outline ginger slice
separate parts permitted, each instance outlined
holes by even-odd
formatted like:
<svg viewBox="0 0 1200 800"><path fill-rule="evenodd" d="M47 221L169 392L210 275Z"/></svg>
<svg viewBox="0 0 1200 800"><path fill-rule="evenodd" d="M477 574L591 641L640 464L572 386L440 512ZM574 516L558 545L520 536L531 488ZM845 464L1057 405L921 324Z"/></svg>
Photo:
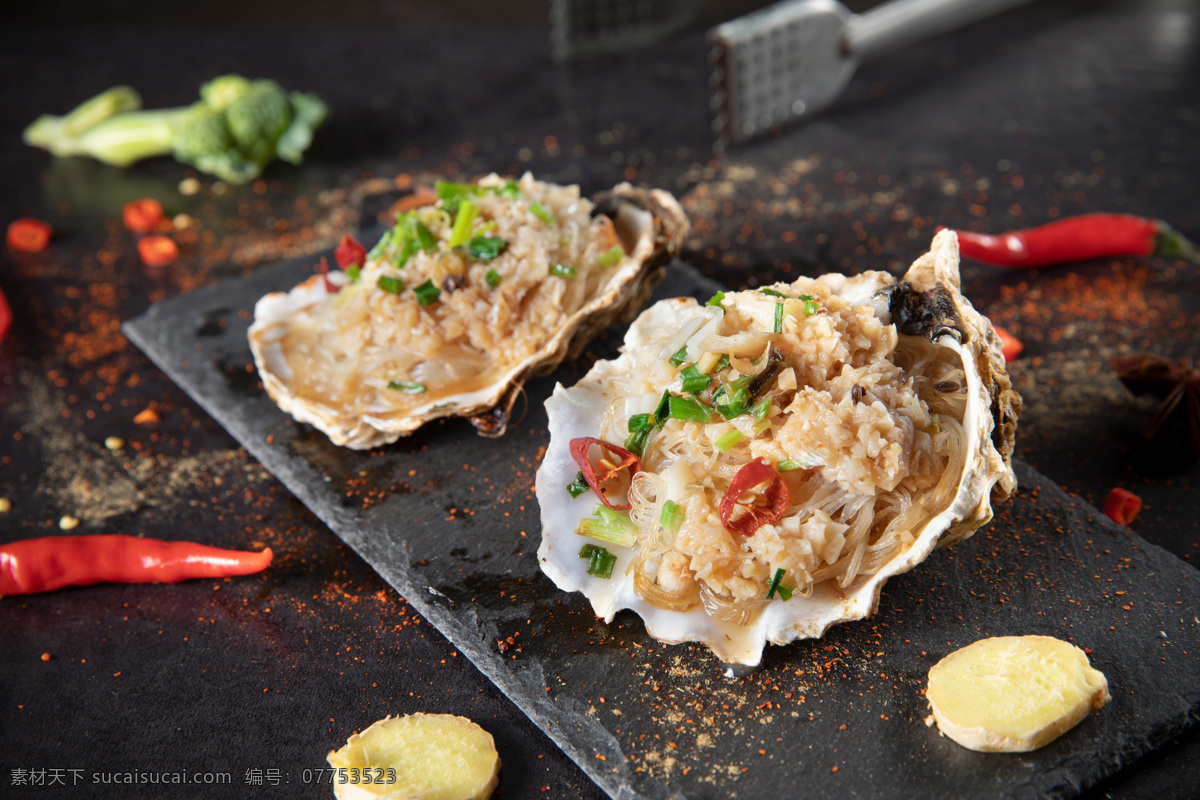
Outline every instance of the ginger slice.
<svg viewBox="0 0 1200 800"><path fill-rule="evenodd" d="M1052 637L1031 635L983 639L948 655L930 669L927 696L940 731L965 748L987 752L1025 752L1042 747L1080 722L1090 711L1106 704L1110 698L1105 675L1090 666L1087 656L1081 649Z"/></svg>
<svg viewBox="0 0 1200 800"><path fill-rule="evenodd" d="M471 720L452 715L418 713L401 717L388 717L373 724L361 733L352 735L345 746L328 754L327 760L339 773L335 776L334 793L339 800L486 800L497 785L500 762L492 736Z"/></svg>

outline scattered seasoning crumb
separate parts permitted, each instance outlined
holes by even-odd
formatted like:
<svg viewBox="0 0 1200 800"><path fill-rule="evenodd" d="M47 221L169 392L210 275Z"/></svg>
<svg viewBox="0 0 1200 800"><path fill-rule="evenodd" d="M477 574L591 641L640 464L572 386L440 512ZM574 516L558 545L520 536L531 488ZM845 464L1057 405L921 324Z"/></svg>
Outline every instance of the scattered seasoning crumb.
<svg viewBox="0 0 1200 800"><path fill-rule="evenodd" d="M40 657L43 662L49 662L53 656L48 652L44 652Z"/></svg>
<svg viewBox="0 0 1200 800"><path fill-rule="evenodd" d="M63 530L71 530L79 526L80 522L78 518L69 515L65 515L59 519L58 527Z"/></svg>
<svg viewBox="0 0 1200 800"><path fill-rule="evenodd" d="M157 425L161 420L159 414L151 405L146 408L135 416L133 421L137 424L145 426Z"/></svg>
<svg viewBox="0 0 1200 800"><path fill-rule="evenodd" d="M12 508L12 504L11 500L6 497L0 497L0 513L8 513Z"/></svg>
<svg viewBox="0 0 1200 800"><path fill-rule="evenodd" d="M119 437L114 436L110 436L105 439L104 443L106 448L114 451L123 449L125 445L125 440Z"/></svg>

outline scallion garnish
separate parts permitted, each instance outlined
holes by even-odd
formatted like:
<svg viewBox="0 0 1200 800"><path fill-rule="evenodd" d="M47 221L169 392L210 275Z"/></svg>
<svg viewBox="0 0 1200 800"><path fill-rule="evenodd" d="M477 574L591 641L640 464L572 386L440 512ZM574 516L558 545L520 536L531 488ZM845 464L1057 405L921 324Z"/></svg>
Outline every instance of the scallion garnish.
<svg viewBox="0 0 1200 800"><path fill-rule="evenodd" d="M579 557L588 560L587 573L592 576L604 579L610 579L617 557L604 548L589 544L585 544L579 552Z"/></svg>
<svg viewBox="0 0 1200 800"><path fill-rule="evenodd" d="M803 468L802 465L791 459L785 459L780 461L776 465L776 470L779 472L785 472L792 471Z"/></svg>
<svg viewBox="0 0 1200 800"><path fill-rule="evenodd" d="M361 270L358 264L350 264L345 268L345 273L349 278L351 283L357 282L361 275Z"/></svg>
<svg viewBox="0 0 1200 800"><path fill-rule="evenodd" d="M736 429L733 429L714 441L714 445L718 451L724 453L745 439L744 435Z"/></svg>
<svg viewBox="0 0 1200 800"><path fill-rule="evenodd" d="M639 457L643 456L649 434L653 428L653 422L650 414L643 413L633 415L629 418L628 425L629 434L624 443L625 448Z"/></svg>
<svg viewBox="0 0 1200 800"><path fill-rule="evenodd" d="M766 417L769 411L771 403L770 398L763 398L754 405L751 412L756 421L763 421Z"/></svg>
<svg viewBox="0 0 1200 800"><path fill-rule="evenodd" d="M493 267L487 271L485 278L487 284L490 289L494 289L498 287L502 280L502 276Z"/></svg>
<svg viewBox="0 0 1200 800"><path fill-rule="evenodd" d="M572 483L567 485L566 489L573 498L577 498L583 494L588 492L590 488L583 475L582 471L579 471L575 479Z"/></svg>
<svg viewBox="0 0 1200 800"><path fill-rule="evenodd" d="M448 245L452 248L460 246L466 243L470 237L472 226L479 212L479 208L470 198L464 197L460 200L459 206L452 229Z"/></svg>
<svg viewBox="0 0 1200 800"><path fill-rule="evenodd" d="M409 217L409 228L410 240L415 241L421 250L428 252L436 251L438 246L438 240L426 226L414 215Z"/></svg>
<svg viewBox="0 0 1200 800"><path fill-rule="evenodd" d="M442 201L444 210L453 215L457 212L463 199L473 195L478 195L479 189L474 184L437 181L435 185L435 192L438 198Z"/></svg>
<svg viewBox="0 0 1200 800"><path fill-rule="evenodd" d="M783 331L784 305L781 301L775 304L774 315L774 328L773 332L780 335Z"/></svg>
<svg viewBox="0 0 1200 800"><path fill-rule="evenodd" d="M724 310L721 304L726 294L722 291L718 291L706 302L706 306L711 306L721 308Z"/></svg>
<svg viewBox="0 0 1200 800"><path fill-rule="evenodd" d="M782 585L782 580L786 571L785 569L779 567L776 571L766 595L766 599L771 600L777 592L782 600L787 601L791 599L792 594L792 590Z"/></svg>
<svg viewBox="0 0 1200 800"><path fill-rule="evenodd" d="M565 278L574 278L577 273L575 266L556 264L552 264L549 271L550 275Z"/></svg>
<svg viewBox="0 0 1200 800"><path fill-rule="evenodd" d="M933 431L936 433L941 433L940 418L938 414L933 414L931 419Z"/></svg>
<svg viewBox="0 0 1200 800"><path fill-rule="evenodd" d="M711 422L712 410L698 401L670 395L668 403L669 408L668 415L672 418L705 424Z"/></svg>
<svg viewBox="0 0 1200 800"><path fill-rule="evenodd" d="M686 361L687 351L686 344L673 354L669 360L671 365L678 368Z"/></svg>
<svg viewBox="0 0 1200 800"><path fill-rule="evenodd" d="M660 517L660 523L663 529L671 533L677 533L681 527L684 516L682 509L674 502L670 500L666 500L663 505L662 511Z"/></svg>
<svg viewBox="0 0 1200 800"><path fill-rule="evenodd" d="M390 229L381 236L379 240L367 254L367 260L374 260L383 256L386 252L388 247L391 243L393 231L394 230Z"/></svg>
<svg viewBox="0 0 1200 800"><path fill-rule="evenodd" d="M662 430L669 416L669 400L670 396L669 391L665 390L653 414L656 426L658 430Z"/></svg>
<svg viewBox="0 0 1200 800"><path fill-rule="evenodd" d="M762 288L757 291L763 294L776 297L783 298L788 298L789 296L783 293L773 289L769 288Z"/></svg>
<svg viewBox="0 0 1200 800"><path fill-rule="evenodd" d="M377 284L379 288L390 293L398 294L405 289L405 285L402 279L385 275L381 275L378 279Z"/></svg>
<svg viewBox="0 0 1200 800"><path fill-rule="evenodd" d="M508 243L504 238L496 236L474 236L467 242L467 250L473 260L486 263L498 257L506 248Z"/></svg>
<svg viewBox="0 0 1200 800"><path fill-rule="evenodd" d="M388 383L388 388L394 390L400 391L407 394L420 394L426 391L426 386L420 383L407 381L399 381L393 380Z"/></svg>
<svg viewBox="0 0 1200 800"><path fill-rule="evenodd" d="M711 372L711 374L718 374L730 366L730 360L728 354L723 354Z"/></svg>
<svg viewBox="0 0 1200 800"><path fill-rule="evenodd" d="M752 432L756 437L761 435L772 427L770 420L767 419L763 419L756 422L752 427Z"/></svg>
<svg viewBox="0 0 1200 800"><path fill-rule="evenodd" d="M625 255L625 251L621 245L617 244L597 257L596 261L598 265L605 268L613 266L619 262Z"/></svg>
<svg viewBox="0 0 1200 800"><path fill-rule="evenodd" d="M727 388L723 386L720 395L728 398L728 402L723 404L716 404L716 409L725 419L731 419L746 413L750 410L750 398L747 386L752 376L742 376L729 384ZM713 400L717 399L718 395L714 395Z"/></svg>
<svg viewBox="0 0 1200 800"><path fill-rule="evenodd" d="M713 379L709 376L700 372L694 364L690 364L681 371L680 375L683 391L693 394L698 394L706 389Z"/></svg>
<svg viewBox="0 0 1200 800"><path fill-rule="evenodd" d="M392 263L396 268L400 269L404 267L409 259L418 251L418 243L415 238L410 238L404 237L400 239L401 245L400 249Z"/></svg>
<svg viewBox="0 0 1200 800"><path fill-rule="evenodd" d="M432 280L428 280L414 289L414 291L421 306L426 307L431 305L439 300L441 291L432 282Z"/></svg>
<svg viewBox="0 0 1200 800"><path fill-rule="evenodd" d="M495 191L498 195L507 199L517 199L520 195L519 183L515 179L509 178L503 187Z"/></svg>
<svg viewBox="0 0 1200 800"><path fill-rule="evenodd" d="M535 201L529 204L529 210L532 213L547 225L552 225L556 223L556 219L554 215L541 204Z"/></svg>
<svg viewBox="0 0 1200 800"><path fill-rule="evenodd" d="M801 295L799 299L804 300L804 309L806 316L812 316L818 314L820 310L820 307L813 297L808 295Z"/></svg>
<svg viewBox="0 0 1200 800"><path fill-rule="evenodd" d="M598 503L593 510L594 517L582 518L574 533L618 546L629 547L637 542L638 527L625 515Z"/></svg>

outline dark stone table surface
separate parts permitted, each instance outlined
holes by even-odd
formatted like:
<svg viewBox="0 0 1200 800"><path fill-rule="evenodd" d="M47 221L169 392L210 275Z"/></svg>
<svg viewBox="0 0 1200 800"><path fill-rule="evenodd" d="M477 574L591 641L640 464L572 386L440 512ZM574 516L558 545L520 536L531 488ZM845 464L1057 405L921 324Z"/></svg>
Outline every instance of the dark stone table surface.
<svg viewBox="0 0 1200 800"><path fill-rule="evenodd" d="M344 234L375 225L380 212L417 185L491 171L534 174L596 191L625 179L669 189L680 198L696 225L682 258L710 278L736 288L830 270L901 269L925 248L937 225L998 231L1091 211L1118 211L1162 219L1200 239L1200 9L1191 2L1042 2L864 64L843 98L818 120L715 156L709 127L707 49L702 28L679 32L650 48L568 65L554 64L544 24L473 17L466 2L456 23L389 22L380 14L273 24L261 10L240 27L149 17L117 24L63 5L0 29L2 221L33 215L55 226L53 245L40 255L0 254L0 283L17 317L0 350L0 492L12 505L0 518L0 541L57 534L64 516L80 520L76 533L127 533L276 551L276 563L260 577L163 585L103 585L0 601L0 797L330 797L331 787L316 782L326 752L379 717L421 710L470 715L495 734L505 766L497 798L603 797L603 792L396 592L123 336L120 326L158 302L287 258L316 258ZM1200 468L1179 414L1151 441L1141 435L1156 401L1129 395L1107 365L1110 355L1145 351L1177 359L1200 354L1200 268L1177 259L1124 257L1020 274L965 262L963 286L978 308L1022 339L1026 349L1010 368L1025 401L1016 455L1077 498L1099 506L1113 486L1129 488L1146 501L1134 531L1191 564L1200 552ZM162 159L122 171L75 159L57 160L20 144L19 131L39 113L60 112L114 83L134 84L152 107L190 103L203 80L232 70L324 94L335 111L303 167L276 166L252 186L227 187L202 176L197 194L181 194L186 168ZM1081 796L1125 798L1191 798L1200 784L1200 737L1194 727ZM119 217L123 203L147 195L164 202L183 256L172 268L147 271ZM231 776L229 785L166 789L115 785L116 774L152 772Z"/></svg>

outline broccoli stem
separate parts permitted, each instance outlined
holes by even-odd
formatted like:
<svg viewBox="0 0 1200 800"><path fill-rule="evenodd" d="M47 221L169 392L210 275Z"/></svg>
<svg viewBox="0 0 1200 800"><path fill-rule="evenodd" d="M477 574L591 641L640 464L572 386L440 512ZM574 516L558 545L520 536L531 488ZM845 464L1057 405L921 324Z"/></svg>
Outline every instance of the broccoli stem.
<svg viewBox="0 0 1200 800"><path fill-rule="evenodd" d="M74 139L90 128L118 114L135 111L141 108L141 96L129 86L117 86L103 92L84 102L64 116L42 115L23 132L23 140L27 144L48 149L56 155L74 154Z"/></svg>
<svg viewBox="0 0 1200 800"><path fill-rule="evenodd" d="M86 130L73 140L73 154L88 155L108 164L124 167L146 158L171 154L173 150L173 141L180 126L191 112L191 107L174 109L126 112L112 116Z"/></svg>

